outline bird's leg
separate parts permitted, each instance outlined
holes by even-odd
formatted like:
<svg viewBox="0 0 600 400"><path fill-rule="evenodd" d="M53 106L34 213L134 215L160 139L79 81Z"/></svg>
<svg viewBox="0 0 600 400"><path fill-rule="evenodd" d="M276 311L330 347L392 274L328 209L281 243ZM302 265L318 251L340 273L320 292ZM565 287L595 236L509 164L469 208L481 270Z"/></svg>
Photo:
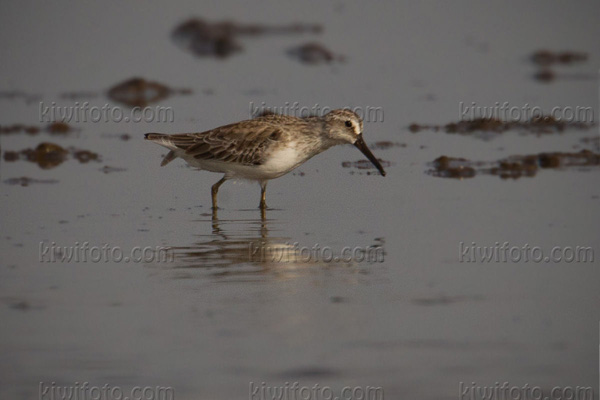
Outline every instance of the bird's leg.
<svg viewBox="0 0 600 400"><path fill-rule="evenodd" d="M262 221L261 228L261 234L263 237L263 239L266 235L263 233L266 232L266 228L265 224L266 218L266 208L262 208L260 209L261 217L261 223Z"/></svg>
<svg viewBox="0 0 600 400"><path fill-rule="evenodd" d="M267 181L263 181L260 183L261 189L261 199L260 203L259 208L264 211L267 207L266 202L266 191Z"/></svg>
<svg viewBox="0 0 600 400"><path fill-rule="evenodd" d="M217 196L219 188L226 180L225 176L223 178L213 185L211 189L212 197L212 206L213 210L217 210Z"/></svg>

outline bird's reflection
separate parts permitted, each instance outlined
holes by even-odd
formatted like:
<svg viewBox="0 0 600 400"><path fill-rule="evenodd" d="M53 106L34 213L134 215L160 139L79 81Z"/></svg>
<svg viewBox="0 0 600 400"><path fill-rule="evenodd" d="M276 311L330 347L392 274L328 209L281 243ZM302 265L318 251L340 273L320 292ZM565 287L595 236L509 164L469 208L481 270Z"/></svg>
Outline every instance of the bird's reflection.
<svg viewBox="0 0 600 400"><path fill-rule="evenodd" d="M287 221L277 218L281 215L289 215L281 210L254 210L232 210L224 212L233 214L234 218L220 217L217 210L203 215L204 219L194 220L200 231L207 231L206 233L194 235L193 244L183 246L170 246L174 257L174 262L169 264L169 268L175 271L174 278L182 279L206 276L237 280L258 280L268 277L288 279L326 268L341 267L351 274L369 274L368 264L372 263L337 257L324 258L325 253L312 252L313 246L328 247L325 243L299 244L300 240L284 235ZM384 238L376 238L370 247L384 257ZM303 242L308 237L304 235Z"/></svg>
<svg viewBox="0 0 600 400"><path fill-rule="evenodd" d="M218 211L214 210L211 214L204 215L206 219L196 220L200 224L210 224L212 231L208 234L200 234L195 236L196 241L191 246L173 246L175 261L175 268L180 271L179 277L187 278L197 273L207 273L212 276L246 278L259 277L269 274L287 278L300 274L303 270L320 265L316 260L300 259L298 244L290 237L282 235L285 222L271 216L279 210L262 210L236 210L236 217L232 219L224 218L219 218ZM251 218L238 218L246 213ZM267 219L267 212L271 213Z"/></svg>

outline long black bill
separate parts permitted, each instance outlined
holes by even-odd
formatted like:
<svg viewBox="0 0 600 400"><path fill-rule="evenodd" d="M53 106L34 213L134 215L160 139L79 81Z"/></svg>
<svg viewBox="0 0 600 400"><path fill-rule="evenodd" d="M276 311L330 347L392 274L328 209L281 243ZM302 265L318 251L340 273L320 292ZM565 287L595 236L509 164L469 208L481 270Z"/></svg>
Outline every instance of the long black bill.
<svg viewBox="0 0 600 400"><path fill-rule="evenodd" d="M382 176L383 176L387 175L380 163L367 146L363 139L362 134L360 134L358 138L354 144L373 164L379 171L380 172Z"/></svg>

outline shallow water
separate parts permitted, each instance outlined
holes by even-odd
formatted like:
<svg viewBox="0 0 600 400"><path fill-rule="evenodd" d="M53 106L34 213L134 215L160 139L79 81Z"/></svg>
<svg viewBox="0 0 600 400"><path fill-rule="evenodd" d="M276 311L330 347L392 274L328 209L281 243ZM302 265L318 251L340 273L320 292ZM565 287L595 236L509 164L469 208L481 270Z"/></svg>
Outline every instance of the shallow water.
<svg viewBox="0 0 600 400"><path fill-rule="evenodd" d="M431 131L409 132L410 123L442 125L460 120L459 102L533 104L547 110L555 106L589 106L598 116L599 2L563 5L534 2L514 6L469 2L412 4L316 3L281 6L274 1L261 10L240 2L136 6L21 3L0 5L0 91L22 94L0 97L0 124L48 125L39 121L39 103L69 106L75 101L60 94L77 92L92 105L104 106L108 88L137 75L192 94L172 96L156 104L173 108L176 120L170 123L71 123L76 131L66 135L14 133L0 136L2 152L34 148L43 141L98 153L101 159L83 163L71 158L48 170L28 161L0 161L2 235L0 239L0 398L29 399L37 396L40 381L66 385L87 381L96 386L171 386L178 399L246 398L251 382L275 386L297 381L304 386L382 386L386 398L456 399L460 381L491 387L495 382L536 386L590 386L598 390L599 262L461 262L461 244L538 246L548 252L555 246L586 246L600 252L598 231L600 191L598 167L541 169L533 176L513 180L484 175L471 179L442 179L427 174L431 162L442 155L492 162L515 155L592 150L599 127L540 135L511 131L485 138ZM146 132L195 132L243 119L264 102L268 106L301 105L383 107L384 121L365 123L365 139L370 145L383 140L403 144L373 151L389 164L386 178L342 165L364 158L353 146L334 148L268 185L266 216L257 209L260 192L258 184L226 182L220 189L218 216L210 211L210 186L220 177L191 170L178 160L161 169L162 148L141 139ZM297 22L322 24L324 33L242 38L243 50L223 60L196 57L176 46L169 36L177 24L194 15L210 19L281 25ZM84 245L101 247L106 243L127 253L136 247L168 246L175 258L168 262L39 262L47 247ZM555 69L564 77L545 84L532 79L537 69L527 57L543 48L588 52L588 62ZM344 63L305 66L287 55L288 49L315 40L346 58ZM367 261L307 259L303 249L318 245L339 256L344 248L378 249L380 258ZM275 249L278 260L255 249ZM37 179L24 187L13 178ZM585 79L566 79L569 74L583 75Z"/></svg>

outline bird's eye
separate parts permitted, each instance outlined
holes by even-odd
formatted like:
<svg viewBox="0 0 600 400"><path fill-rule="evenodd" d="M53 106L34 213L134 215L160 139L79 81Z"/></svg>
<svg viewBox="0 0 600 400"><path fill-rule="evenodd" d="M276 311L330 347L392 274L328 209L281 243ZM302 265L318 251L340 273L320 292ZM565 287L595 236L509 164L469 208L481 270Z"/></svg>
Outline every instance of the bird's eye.
<svg viewBox="0 0 600 400"><path fill-rule="evenodd" d="M348 127L352 127L352 122L348 120L346 121L345 122L345 126Z"/></svg>

